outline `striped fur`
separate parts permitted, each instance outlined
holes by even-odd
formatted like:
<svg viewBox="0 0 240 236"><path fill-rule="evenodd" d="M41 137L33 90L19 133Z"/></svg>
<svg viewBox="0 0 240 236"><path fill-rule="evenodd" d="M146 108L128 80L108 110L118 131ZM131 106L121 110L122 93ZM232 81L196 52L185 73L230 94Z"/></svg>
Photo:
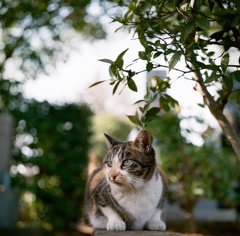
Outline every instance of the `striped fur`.
<svg viewBox="0 0 240 236"><path fill-rule="evenodd" d="M103 168L95 170L89 179L86 190L86 202L88 221L94 228L112 230L139 230L143 229L156 230L166 230L166 225L161 219L161 215L164 204L165 195L167 186L165 176L163 171L157 168L154 149L151 147L151 143L149 135L146 130L140 130L135 140L130 142L120 142L105 134L109 149L103 161Z"/></svg>

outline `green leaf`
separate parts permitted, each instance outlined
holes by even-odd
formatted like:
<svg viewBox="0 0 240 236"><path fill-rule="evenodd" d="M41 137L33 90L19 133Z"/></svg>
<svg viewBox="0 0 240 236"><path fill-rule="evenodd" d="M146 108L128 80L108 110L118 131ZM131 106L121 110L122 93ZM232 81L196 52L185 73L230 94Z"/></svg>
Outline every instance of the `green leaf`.
<svg viewBox="0 0 240 236"><path fill-rule="evenodd" d="M232 78L228 77L227 76L223 74L222 76L223 82L224 87L229 90L232 90L233 86L233 82Z"/></svg>
<svg viewBox="0 0 240 236"><path fill-rule="evenodd" d="M228 35L224 38L223 47L224 45L224 50L227 51L228 51L229 48L233 46L234 46L234 42L232 41L230 36Z"/></svg>
<svg viewBox="0 0 240 236"><path fill-rule="evenodd" d="M191 21L187 23L184 27L181 32L181 43L185 43L185 42L188 37L190 33L193 33L191 32L195 29L195 25L193 21Z"/></svg>
<svg viewBox="0 0 240 236"><path fill-rule="evenodd" d="M195 21L196 25L200 27L201 29L208 30L210 27L210 23L206 17L202 15L197 15L195 19Z"/></svg>
<svg viewBox="0 0 240 236"><path fill-rule="evenodd" d="M139 58L143 60L147 60L148 58L145 51L139 51L138 54Z"/></svg>
<svg viewBox="0 0 240 236"><path fill-rule="evenodd" d="M153 59L157 58L158 57L163 53L161 52L157 52L153 55Z"/></svg>
<svg viewBox="0 0 240 236"><path fill-rule="evenodd" d="M234 101L236 101L239 105L240 101L240 89L238 89L234 90L231 94L230 93L229 100Z"/></svg>
<svg viewBox="0 0 240 236"><path fill-rule="evenodd" d="M166 98L162 95L159 100L161 108L166 111L169 111L170 109L170 107Z"/></svg>
<svg viewBox="0 0 240 236"><path fill-rule="evenodd" d="M179 105L178 101L171 97L170 95L166 94L164 95L169 105L174 109L179 106Z"/></svg>
<svg viewBox="0 0 240 236"><path fill-rule="evenodd" d="M99 61L111 64L114 63L112 60L108 59L101 59L97 60Z"/></svg>
<svg viewBox="0 0 240 236"><path fill-rule="evenodd" d="M134 2L130 2L128 6L129 10L133 11L136 7L136 4Z"/></svg>
<svg viewBox="0 0 240 236"><path fill-rule="evenodd" d="M86 89L88 89L93 87L106 81L107 80L101 80L103 81L99 81L92 84Z"/></svg>
<svg viewBox="0 0 240 236"><path fill-rule="evenodd" d="M232 75L233 77L236 81L240 82L240 71L234 71L233 73L232 71Z"/></svg>
<svg viewBox="0 0 240 236"><path fill-rule="evenodd" d="M145 102L145 100L143 99L136 101L133 105L143 102Z"/></svg>
<svg viewBox="0 0 240 236"><path fill-rule="evenodd" d="M118 81L114 87L113 90L113 96L117 90L118 87L120 83L120 81Z"/></svg>
<svg viewBox="0 0 240 236"><path fill-rule="evenodd" d="M206 107L205 106L205 104L202 104L198 103L197 105L201 107L202 108Z"/></svg>
<svg viewBox="0 0 240 236"><path fill-rule="evenodd" d="M207 77L205 81L203 82L206 84L213 82L213 81L217 81L217 79L218 79L220 75L217 75L216 72L217 71L213 71L211 75Z"/></svg>
<svg viewBox="0 0 240 236"><path fill-rule="evenodd" d="M232 2L238 6L240 7L240 3L239 0L230 0L230 2Z"/></svg>
<svg viewBox="0 0 240 236"><path fill-rule="evenodd" d="M118 69L116 65L115 64L111 64L109 68L109 73L111 77L115 76L116 78L118 74Z"/></svg>
<svg viewBox="0 0 240 236"><path fill-rule="evenodd" d="M137 92L137 87L133 79L129 78L131 79L128 79L127 83L129 88L133 91L136 92Z"/></svg>
<svg viewBox="0 0 240 236"><path fill-rule="evenodd" d="M130 121L135 124L141 126L141 122L139 120L137 116L134 116L130 115L128 116L127 116Z"/></svg>
<svg viewBox="0 0 240 236"><path fill-rule="evenodd" d="M153 64L150 62L148 62L146 66L146 69L149 73L153 68Z"/></svg>
<svg viewBox="0 0 240 236"><path fill-rule="evenodd" d="M223 71L224 74L229 64L229 63L230 58L229 53L226 53L222 58L221 62L221 66Z"/></svg>
<svg viewBox="0 0 240 236"><path fill-rule="evenodd" d="M180 59L182 54L180 51L178 51L174 53L169 62L169 72L172 68L173 69Z"/></svg>
<svg viewBox="0 0 240 236"><path fill-rule="evenodd" d="M147 111L147 112L145 116L156 116L157 114L160 110L161 109L157 107L153 107L151 108Z"/></svg>
<svg viewBox="0 0 240 236"><path fill-rule="evenodd" d="M123 65L123 57L125 53L126 53L128 49L125 49L124 51L119 54L115 62L121 69Z"/></svg>
<svg viewBox="0 0 240 236"><path fill-rule="evenodd" d="M215 52L213 51L211 51L207 53L207 56L210 57L214 56Z"/></svg>

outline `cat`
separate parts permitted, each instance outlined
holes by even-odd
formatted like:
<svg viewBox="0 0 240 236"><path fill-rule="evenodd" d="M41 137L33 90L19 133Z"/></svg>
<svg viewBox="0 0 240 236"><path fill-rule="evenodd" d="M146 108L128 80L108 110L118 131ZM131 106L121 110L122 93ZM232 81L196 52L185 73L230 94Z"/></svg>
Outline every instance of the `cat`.
<svg viewBox="0 0 240 236"><path fill-rule="evenodd" d="M151 145L151 141L148 131L141 129L134 141L129 141L121 142L104 133L106 142L109 149L103 161L103 167L95 170L89 178L86 189L85 199L86 203L87 219L91 226L96 229L117 230L140 230L144 229L151 230L166 230L166 224L162 221L161 216L167 188L166 177L162 170L157 168L155 157L155 152Z"/></svg>

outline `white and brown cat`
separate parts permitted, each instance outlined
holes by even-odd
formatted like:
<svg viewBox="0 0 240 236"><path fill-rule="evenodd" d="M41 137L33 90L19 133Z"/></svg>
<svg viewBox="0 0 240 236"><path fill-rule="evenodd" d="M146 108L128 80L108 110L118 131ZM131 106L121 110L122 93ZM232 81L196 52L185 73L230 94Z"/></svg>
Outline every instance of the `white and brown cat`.
<svg viewBox="0 0 240 236"><path fill-rule="evenodd" d="M161 217L167 186L165 176L162 170L157 167L154 150L151 145L150 136L146 130L140 130L134 141L120 142L105 134L107 144L109 149L103 161L103 168L95 170L88 180L86 191L86 205L88 222L96 229L119 230L140 230L144 229L153 230L165 230L166 226Z"/></svg>

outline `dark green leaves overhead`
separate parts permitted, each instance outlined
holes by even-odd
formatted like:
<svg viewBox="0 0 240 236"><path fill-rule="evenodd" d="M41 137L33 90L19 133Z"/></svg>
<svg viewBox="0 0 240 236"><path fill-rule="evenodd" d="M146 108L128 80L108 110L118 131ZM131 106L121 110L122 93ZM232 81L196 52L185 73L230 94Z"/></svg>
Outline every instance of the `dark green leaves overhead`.
<svg viewBox="0 0 240 236"><path fill-rule="evenodd" d="M213 101L218 103L219 107L228 101L228 97L235 98L237 93L235 86L240 81L239 74L239 60L234 53L234 51L240 50L240 30L239 26L240 18L240 11L239 4L235 1L228 0L224 2L203 0L195 1L170 1L172 0L160 1L154 0L152 1L127 1L123 9L124 14L116 16L113 21L120 23L122 27L129 29L129 32L133 32L133 39L139 41L141 47L138 51L138 57L128 66L124 66L124 57L126 50L120 53L116 61L107 60L103 61L110 64L109 72L114 79L111 84L115 93L121 83L135 92L137 91L136 80L135 75L142 73L151 72L154 70L167 70L170 76L166 78L147 78L146 94L140 103L138 118L130 117L136 123L145 125L158 114L152 114L157 111L156 107L160 106L162 110L168 111L178 107L178 102L169 95L169 91L176 80L185 79L193 81L199 85L194 87L204 96L203 102L206 101L205 97L207 93L212 96L209 91L209 87L217 85L219 98L212 97ZM132 66L140 61L144 65L136 72ZM204 107L207 104L200 104Z"/></svg>
<svg viewBox="0 0 240 236"><path fill-rule="evenodd" d="M210 27L210 23L208 19L206 19L208 18L204 16L199 14L199 15L196 16L195 21L196 25L200 27L200 28L204 30L208 30Z"/></svg>

